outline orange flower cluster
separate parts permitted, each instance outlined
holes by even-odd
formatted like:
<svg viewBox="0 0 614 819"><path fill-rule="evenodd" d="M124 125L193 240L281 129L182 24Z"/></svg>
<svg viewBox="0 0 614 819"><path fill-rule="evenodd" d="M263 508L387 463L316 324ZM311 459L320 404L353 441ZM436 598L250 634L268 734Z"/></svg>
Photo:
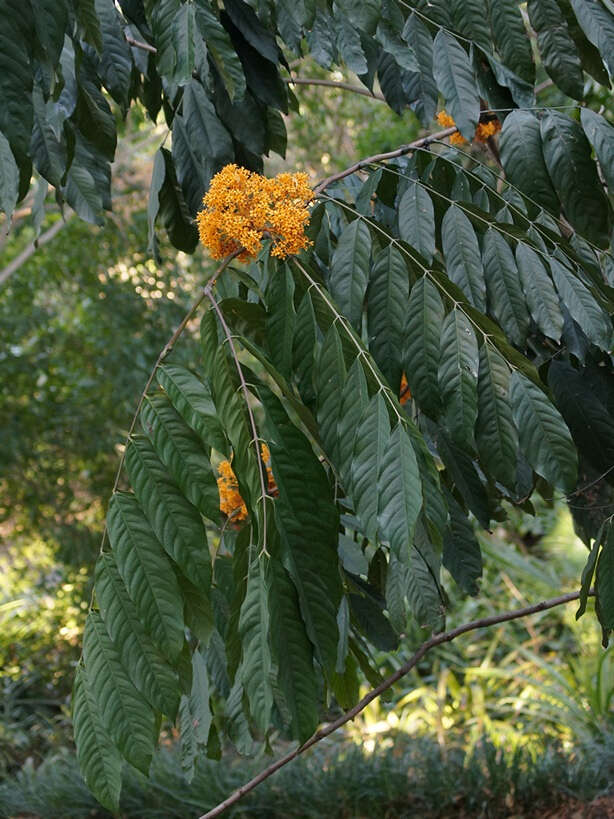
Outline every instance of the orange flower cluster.
<svg viewBox="0 0 614 819"><path fill-rule="evenodd" d="M220 511L235 523L246 519L248 514L246 505L239 491L238 482L229 460L223 460L218 467L219 476L217 481L220 498ZM267 491L272 495L277 495L277 486L274 479L270 462L270 452L267 444L263 443L260 450L261 458L265 467L267 476Z"/></svg>
<svg viewBox="0 0 614 819"><path fill-rule="evenodd" d="M478 123L475 134L475 140L479 142L485 142L491 136L501 130L501 123L497 118L484 123ZM455 126L455 121L444 109L437 114L438 123L445 128ZM463 144L467 142L459 132L450 135L449 139L451 144Z"/></svg>
<svg viewBox="0 0 614 819"><path fill-rule="evenodd" d="M213 177L210 187L203 199L204 208L197 217L200 240L209 251L214 259L221 259L241 249L238 259L245 262L258 254L263 238L272 238L273 244L272 255L281 258L297 253L311 244L304 234L309 220L308 204L313 200L313 192L308 183L308 176L304 173L281 173L273 178L268 178L233 164L229 164Z"/></svg>
<svg viewBox="0 0 614 819"><path fill-rule="evenodd" d="M409 401L412 397L411 393L407 379L406 375L403 371L401 380L399 400L402 406Z"/></svg>

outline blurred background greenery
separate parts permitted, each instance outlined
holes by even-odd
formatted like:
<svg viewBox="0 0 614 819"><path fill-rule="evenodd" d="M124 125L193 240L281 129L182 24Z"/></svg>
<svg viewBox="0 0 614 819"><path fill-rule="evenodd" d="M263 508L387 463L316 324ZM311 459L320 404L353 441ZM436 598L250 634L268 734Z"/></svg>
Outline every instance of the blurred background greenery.
<svg viewBox="0 0 614 819"><path fill-rule="evenodd" d="M145 190L151 171L151 159L166 130L147 126L135 112L125 127L115 172L117 181L113 216L102 229L71 220L5 279L0 270L0 464L0 815L55 817L106 816L86 790L76 767L71 737L69 697L105 510L123 440L141 389L158 353L212 267L202 253L189 258L162 245L163 264L155 265L148 252ZM230 815L271 817L490 816L545 816L555 806L575 811L576 802L606 795L614 784L614 649L600 650L596 623L589 615L576 623L573 605L472 635L429 654L386 700L374 703L341 736L332 738L261 786ZM486 566L479 598L461 598L452 587L449 626L576 588L586 556L562 501L539 501L536 518L514 511L509 522L481 538ZM346 165L356 157L387 150L416 138L419 129L411 112L398 118L384 104L334 88L296 86L302 114L289 122L289 167L306 169L314 180ZM172 726L167 727L151 784L134 772L127 777L122 804L123 816L193 816L213 805L267 763L264 756L247 761L225 751L221 764L204 760L190 786L183 781ZM1 269L5 269L61 218L57 206L40 187L35 200L26 202L9 233L0 223ZM392 672L424 637L417 628L406 635L397 654L379 656L381 674ZM188 364L197 358L197 343L188 332L175 354ZM311 66L303 74L336 82L347 78ZM280 171L282 160L272 159L267 170Z"/></svg>

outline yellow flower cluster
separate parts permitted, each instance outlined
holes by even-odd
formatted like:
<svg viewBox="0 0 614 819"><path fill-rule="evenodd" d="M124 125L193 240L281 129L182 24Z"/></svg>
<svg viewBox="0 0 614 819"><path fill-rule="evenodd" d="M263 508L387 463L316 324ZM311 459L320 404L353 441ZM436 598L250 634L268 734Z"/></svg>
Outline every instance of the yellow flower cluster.
<svg viewBox="0 0 614 819"><path fill-rule="evenodd" d="M501 123L497 118L484 123L478 123L475 134L475 140L479 142L485 142L491 136L501 130ZM444 109L437 114L438 123L445 128L455 126L455 121ZM459 132L450 135L449 139L451 144L463 144L467 142Z"/></svg>
<svg viewBox="0 0 614 819"><path fill-rule="evenodd" d="M223 460L218 467L219 476L217 481L220 498L220 511L235 523L246 519L248 514L246 505L239 491L238 482L229 460ZM277 486L274 479L270 462L270 453L268 445L263 443L260 450L261 458L265 467L267 476L267 492L273 496L277 494Z"/></svg>
<svg viewBox="0 0 614 819"><path fill-rule="evenodd" d="M241 249L238 259L245 262L259 253L263 238L270 238L273 242L272 255L281 258L297 253L311 244L304 234L309 220L308 204L313 200L313 192L308 183L308 176L304 173L281 173L273 178L268 178L233 164L229 164L213 177L210 187L203 199L204 208L197 217L200 240L209 251L214 259L221 259Z"/></svg>

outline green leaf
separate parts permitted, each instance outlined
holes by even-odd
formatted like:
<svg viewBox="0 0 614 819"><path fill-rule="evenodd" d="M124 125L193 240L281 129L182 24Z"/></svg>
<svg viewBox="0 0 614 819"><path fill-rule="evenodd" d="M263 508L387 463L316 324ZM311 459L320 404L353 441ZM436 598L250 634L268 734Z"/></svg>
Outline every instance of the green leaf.
<svg viewBox="0 0 614 819"><path fill-rule="evenodd" d="M228 443L216 411L210 388L183 366L164 363L156 370L156 377L160 385L166 392L174 407L187 423L200 437L207 446L211 446L219 452L228 455Z"/></svg>
<svg viewBox="0 0 614 819"><path fill-rule="evenodd" d="M503 124L499 139L499 147L503 166L509 182L558 217L560 209L558 198L553 187L543 155L539 120L531 112L518 110L507 115Z"/></svg>
<svg viewBox="0 0 614 819"><path fill-rule="evenodd" d="M87 617L83 641L83 653L89 691L98 708L103 726L115 742L120 753L139 770L147 775L154 749L155 733L155 721L153 712L132 684L123 667L117 649L112 642L98 613L92 610Z"/></svg>
<svg viewBox="0 0 614 819"><path fill-rule="evenodd" d="M68 6L66 0L31 0L33 15L33 20L37 38L44 49L51 65L56 65L63 47L69 16Z"/></svg>
<svg viewBox="0 0 614 819"><path fill-rule="evenodd" d="M164 157L161 151L157 151L154 158L151 181L149 191L147 212L148 218L148 252L151 253L157 263L160 263L160 257L157 238L155 230L155 224L160 208L160 193L164 184L166 167Z"/></svg>
<svg viewBox="0 0 614 819"><path fill-rule="evenodd" d="M103 49L101 30L95 7L95 0L82 0L73 6L75 11L78 25L78 33L80 38L94 47L99 55Z"/></svg>
<svg viewBox="0 0 614 819"><path fill-rule="evenodd" d="M125 38L122 28L119 15L112 0L95 0L95 7L101 28L102 44L101 61L100 65L101 77L105 86L115 101L122 106L123 111L126 112L130 103L131 77L133 64L130 47Z"/></svg>
<svg viewBox="0 0 614 819"><path fill-rule="evenodd" d="M482 312L486 311L486 286L484 280L478 241L472 225L469 219L460 207L453 204L447 209L442 222L442 247L446 264L446 271L449 278L459 286L472 305Z"/></svg>
<svg viewBox="0 0 614 819"><path fill-rule="evenodd" d="M72 698L72 718L77 757L80 769L87 785L99 802L112 813L119 812L119 799L121 787L121 758L114 744L104 728L100 717L99 706L92 693L86 670L83 666L79 666L76 672Z"/></svg>
<svg viewBox="0 0 614 819"><path fill-rule="evenodd" d="M303 297L299 305L296 316L295 333L292 349L292 357L294 370L303 400L309 407L315 399L315 390L313 381L314 357L316 343L317 325L312 300L308 291Z"/></svg>
<svg viewBox="0 0 614 819"><path fill-rule="evenodd" d="M408 564L415 525L422 506L422 489L419 469L412 445L403 425L399 423L392 431L382 456L377 486L379 501L378 519L380 539L389 543L392 551L402 563Z"/></svg>
<svg viewBox="0 0 614 819"><path fill-rule="evenodd" d="M6 214L7 220L10 220L18 199L19 187L19 170L8 141L1 132L0 134L0 209Z"/></svg>
<svg viewBox="0 0 614 819"><path fill-rule="evenodd" d="M195 434L176 411L166 396L159 394L145 397L141 413L141 422L156 451L172 477L188 499L204 516L218 524L220 518L219 495L216 481L208 455L203 449L200 438Z"/></svg>
<svg viewBox="0 0 614 819"><path fill-rule="evenodd" d="M482 257L487 288L489 310L495 317L511 342L524 349L529 325L529 319L513 254L507 242L497 230L491 227L484 236Z"/></svg>
<svg viewBox="0 0 614 819"><path fill-rule="evenodd" d="M92 173L85 167L73 162L68 173L64 194L67 202L83 220L98 225L102 225L104 221L102 214L103 205L102 197Z"/></svg>
<svg viewBox="0 0 614 819"><path fill-rule="evenodd" d="M455 308L445 318L441 334L441 356L438 371L438 377L447 425L453 440L471 449L473 448L474 428L477 417L478 346L474 331L466 316L460 310Z"/></svg>
<svg viewBox="0 0 614 819"><path fill-rule="evenodd" d="M603 534L603 526L594 540L581 576L580 601L578 609L576 613L576 621L585 613L590 589L591 587Z"/></svg>
<svg viewBox="0 0 614 819"><path fill-rule="evenodd" d="M582 108L580 113L582 126L587 137L594 149L602 172L611 195L614 191L614 128L599 114L587 108Z"/></svg>
<svg viewBox="0 0 614 819"><path fill-rule="evenodd" d="M378 22L375 37L386 53L393 57L398 67L408 72L414 72L419 70L419 66L415 55L409 43L403 42L392 24L382 17Z"/></svg>
<svg viewBox="0 0 614 819"><path fill-rule="evenodd" d="M277 273L271 279L266 291L267 307L266 332L267 340L273 364L286 378L291 378L292 372L292 346L295 335L295 329L296 315L293 302L294 290L294 281L290 271L286 265L282 265Z"/></svg>
<svg viewBox="0 0 614 819"><path fill-rule="evenodd" d="M196 34L195 3L183 3L177 10L172 22L172 35L176 59L172 80L180 86L187 85L191 80L196 58L195 54Z"/></svg>
<svg viewBox="0 0 614 819"><path fill-rule="evenodd" d="M578 21L587 38L599 51L608 68L610 75L614 74L614 15L598 0L570 0Z"/></svg>
<svg viewBox="0 0 614 819"><path fill-rule="evenodd" d="M317 412L317 418L320 430L320 434L326 450L333 463L338 463L338 453L337 426L340 415L341 398L343 386L345 382L346 373L341 342L336 327L333 323L328 331L322 344L316 372Z"/></svg>
<svg viewBox="0 0 614 819"><path fill-rule="evenodd" d="M340 237L331 262L329 289L342 313L346 315L355 329L360 330L362 315L363 304L369 277L369 265L371 250L371 237L368 227L362 219L357 219L345 227Z"/></svg>
<svg viewBox="0 0 614 819"><path fill-rule="evenodd" d="M66 170L67 159L66 148L61 139L58 139L57 132L59 122L58 113L52 101L44 102L42 90L39 85L35 84L33 90L32 98L34 115L32 137L30 145L30 150L34 164L39 173L55 187L60 187Z"/></svg>
<svg viewBox="0 0 614 819"><path fill-rule="evenodd" d="M406 348L404 355L404 367L412 395L424 411L433 417L437 417L441 408L441 403L437 376L440 354L440 335L445 313L444 307L436 287L427 277L423 275L412 288L407 309Z"/></svg>
<svg viewBox="0 0 614 819"><path fill-rule="evenodd" d="M377 531L378 521L377 521L379 501L377 488L385 453L390 437L390 424L385 401L381 393L376 393L365 407L355 433L351 469L352 498L354 509L361 523L362 530L367 538L374 541Z"/></svg>
<svg viewBox="0 0 614 819"><path fill-rule="evenodd" d="M229 36L212 9L208 0L196 0L196 20L199 30L207 45L208 52L221 76L229 96L231 100L238 100L243 97L246 89L245 78L240 60L233 46Z"/></svg>
<svg viewBox="0 0 614 819"><path fill-rule="evenodd" d="M435 250L435 225L433 204L427 191L418 180L409 180L405 191L398 204L399 236L418 251L429 264L432 260Z"/></svg>
<svg viewBox="0 0 614 819"><path fill-rule="evenodd" d="M0 98L2 102L0 109L0 130L10 143L13 150L23 154L30 143L33 115L31 97L33 81L33 67L31 59L32 45L32 13L29 5L25 6L17 0L5 0L2 7L2 28L0 32Z"/></svg>
<svg viewBox="0 0 614 819"><path fill-rule="evenodd" d="M266 565L265 577L270 617L270 633L271 645L278 668L278 679L286 704L290 711L293 736L300 742L305 741L316 729L319 719L318 703L319 695L318 683L313 663L313 650L302 619L297 592L282 562L279 545L274 541L270 544L271 558Z"/></svg>
<svg viewBox="0 0 614 819"><path fill-rule="evenodd" d="M437 87L433 75L433 41L428 28L413 11L408 17L401 35L412 48L416 56L419 66L418 71L403 77L403 85L408 99L412 100L411 104L424 126L428 125L433 118L436 110L438 97Z"/></svg>
<svg viewBox="0 0 614 819"><path fill-rule="evenodd" d="M275 503L275 512L282 543L282 556L283 562L297 590L301 612L308 635L314 646L316 656L327 674L335 669L338 633L336 617L342 593L337 554L338 512L333 502L330 484L322 466L304 435L289 420L280 402L267 388L261 387L259 391L265 410L273 474L279 491L279 496Z"/></svg>
<svg viewBox="0 0 614 819"><path fill-rule="evenodd" d="M181 750L181 766L189 784L194 777L195 763L198 757L207 746L210 731L212 724L212 715L209 701L210 697L208 676L205 661L200 651L196 649L192 656L192 686L189 694L182 696L179 711L179 718Z"/></svg>
<svg viewBox="0 0 614 819"><path fill-rule="evenodd" d="M445 535L442 559L443 564L450 573L455 581L467 594L475 596L479 591L478 580L482 575L482 560L480 547L475 535L473 527L459 504L449 494L448 499L448 505L450 513L450 523Z"/></svg>
<svg viewBox="0 0 614 819"><path fill-rule="evenodd" d="M386 577L385 599L390 621L397 634L402 634L405 630L407 623L407 615L405 601L408 584L408 571L407 562L403 563L396 558L392 551L389 555L388 569Z"/></svg>
<svg viewBox="0 0 614 819"><path fill-rule="evenodd" d="M172 243L176 248L192 254L198 242L198 232L188 208L181 188L177 180L174 166L171 154L165 149L161 147L160 152L164 160L165 166L164 180L159 192L160 216Z"/></svg>
<svg viewBox="0 0 614 819"><path fill-rule="evenodd" d="M519 433L520 448L532 468L550 483L566 492L571 492L575 486L577 474L577 455L569 430L560 414L548 399L541 389L515 369L510 380L510 396L514 421Z"/></svg>
<svg viewBox="0 0 614 819"><path fill-rule="evenodd" d="M398 249L392 245L388 245L379 252L374 261L367 292L367 323L370 352L395 393L398 393L401 379L403 338L406 321L406 308L409 291L408 271L403 257Z"/></svg>
<svg viewBox="0 0 614 819"><path fill-rule="evenodd" d="M449 477L453 482L461 496L466 507L472 512L483 528L489 529L491 514L489 499L484 486L471 457L451 441L442 430L437 433L437 445L438 453L444 465Z"/></svg>
<svg viewBox="0 0 614 819"><path fill-rule="evenodd" d="M337 428L338 468L346 493L352 496L352 468L353 446L356 429L368 400L367 384L360 358L356 358L349 369L346 381L342 388L341 401L339 406Z"/></svg>
<svg viewBox="0 0 614 819"><path fill-rule="evenodd" d="M538 254L526 244L519 242L516 249L516 259L525 298L531 314L536 324L543 334L556 341L560 340L563 324L563 319L559 305L559 300L547 271Z"/></svg>
<svg viewBox="0 0 614 819"><path fill-rule="evenodd" d="M212 171L217 171L224 165L234 160L232 137L220 120L212 103L201 84L196 80L190 78L184 87L182 110L188 137L193 147L194 153L203 164L207 163Z"/></svg>
<svg viewBox="0 0 614 819"><path fill-rule="evenodd" d="M478 451L481 461L489 472L501 483L509 489L514 490L516 482L518 437L514 423L508 397L510 372L507 363L490 343L485 342L480 349L478 385L478 414L476 428L476 438Z"/></svg>
<svg viewBox="0 0 614 819"><path fill-rule="evenodd" d="M555 285L563 303L569 311L572 317L579 325L588 338L599 347L606 351L610 351L612 340L612 326L609 318L600 307L587 287L564 265L552 257L549 261Z"/></svg>
<svg viewBox="0 0 614 819"><path fill-rule="evenodd" d="M279 50L273 33L261 22L253 9L243 0L227 0L224 5L225 10L233 23L250 45L265 59L275 64L279 61Z"/></svg>
<svg viewBox="0 0 614 819"><path fill-rule="evenodd" d="M265 734L269 728L273 701L273 694L271 686L272 670L271 648L269 642L269 632L270 616L267 604L267 595L264 578L263 558L252 558L252 562L248 570L247 589L241 608L239 622L239 630L242 646L242 660L239 673L250 704L251 715L260 733Z"/></svg>
<svg viewBox="0 0 614 819"><path fill-rule="evenodd" d="M502 58L504 63L512 69L516 74L529 83L533 84L535 80L535 70L530 39L524 24L520 8L516 0L489 0L490 16L495 46Z"/></svg>
<svg viewBox="0 0 614 819"><path fill-rule="evenodd" d="M211 584L211 562L205 530L199 514L170 478L163 464L147 439L139 436L131 439L127 445L125 461L128 474L138 500L163 547L185 575L206 593Z"/></svg>
<svg viewBox="0 0 614 819"><path fill-rule="evenodd" d="M591 147L580 125L570 118L558 112L550 111L545 114L541 124L544 158L554 186L561 201L565 214L572 226L584 236L601 247L606 247L609 240L610 207L600 184L595 164L591 157Z"/></svg>
<svg viewBox="0 0 614 819"><path fill-rule="evenodd" d="M95 576L96 599L107 631L119 654L123 666L134 686L145 697L152 707L174 720L179 706L179 690L177 676L160 655L141 624L136 608L128 592L111 554L102 554L98 559Z"/></svg>
<svg viewBox="0 0 614 819"><path fill-rule="evenodd" d="M488 5L486 0L450 0L447 4L452 15L453 28L457 30L460 34L487 49L491 49L491 34L489 24Z"/></svg>
<svg viewBox="0 0 614 819"><path fill-rule="evenodd" d="M584 80L580 58L576 50L575 44L569 33L564 16L556 0L529 0L527 6L530 22L537 35L537 42L545 70L566 95L579 100L583 98Z"/></svg>
<svg viewBox="0 0 614 819"><path fill-rule="evenodd" d="M445 610L442 602L439 582L440 568L440 561L431 544L422 537L419 546L414 545L411 549L407 597L412 611L420 627L439 631L443 630L445 623Z"/></svg>
<svg viewBox="0 0 614 819"><path fill-rule="evenodd" d="M596 568L595 576L596 610L598 618L604 632L604 643L607 643L607 633L614 629L614 529L611 524L607 528L607 534L603 541Z"/></svg>
<svg viewBox="0 0 614 819"><path fill-rule="evenodd" d="M473 139L479 116L479 97L470 60L466 52L453 35L441 28L435 37L433 51L433 69L437 85L444 97L450 113L462 135L469 141Z"/></svg>
<svg viewBox="0 0 614 819"><path fill-rule="evenodd" d="M384 600L376 599L369 595L349 594L350 607L353 621L371 644L380 651L389 652L395 651L398 647L399 641L397 636L383 612Z"/></svg>
<svg viewBox="0 0 614 819"><path fill-rule="evenodd" d="M340 56L347 68L358 75L366 74L368 70L366 59L362 48L360 34L346 18L343 14L338 20L335 20L336 34L336 45Z"/></svg>
<svg viewBox="0 0 614 819"><path fill-rule="evenodd" d="M174 662L181 651L184 639L183 604L179 588L172 566L133 495L116 491L111 499L107 516L108 533L118 569L145 629L165 656Z"/></svg>

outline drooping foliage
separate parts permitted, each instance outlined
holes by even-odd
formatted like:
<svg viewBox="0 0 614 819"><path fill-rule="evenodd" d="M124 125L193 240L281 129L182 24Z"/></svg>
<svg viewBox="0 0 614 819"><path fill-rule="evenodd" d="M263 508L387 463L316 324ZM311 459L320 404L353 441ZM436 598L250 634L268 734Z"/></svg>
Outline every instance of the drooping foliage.
<svg viewBox="0 0 614 819"><path fill-rule="evenodd" d="M326 702L349 708L358 698L359 672L377 684L373 649L393 651L411 616L426 629L443 629L447 604L441 566L466 593L478 594L482 560L473 524L489 529L513 505L530 512L532 493L566 495L580 534L592 548L582 582L582 610L594 575L604 640L614 627L614 530L614 382L611 359L614 265L611 254L614 127L594 110L538 110L535 66L527 25L536 33L538 63L573 106L595 82L608 87L614 64L614 15L601 0L558 0L520 5L512 0L457 2L242 2L118 2L107 0L19 4L5 0L0 60L1 204L8 214L28 189L32 164L81 217L96 222L110 202L110 166L116 143L116 118L138 100L154 121L161 110L172 133L172 146L155 154L149 206L151 250L156 251L156 224L162 224L176 248L192 251L198 239L193 220L214 173L230 162L260 172L263 154L286 151L282 114L298 107L287 82L290 61L309 53L322 67L347 66L369 90L377 84L394 111L410 106L428 126L442 98L464 141L471 142L479 122L502 122L500 137L485 136L501 169L456 138L454 147L436 140L317 188L304 251L284 261L272 257L269 240L249 266L222 271L218 297L210 286L201 325L202 361L194 373L166 358L141 406L139 431L126 442L126 481L111 500L74 697L75 734L83 774L102 803L116 809L120 790L120 757L147 772L162 715L178 722L187 777L200 753L215 757L226 737L244 754L274 730L302 741L314 731Z"/></svg>

